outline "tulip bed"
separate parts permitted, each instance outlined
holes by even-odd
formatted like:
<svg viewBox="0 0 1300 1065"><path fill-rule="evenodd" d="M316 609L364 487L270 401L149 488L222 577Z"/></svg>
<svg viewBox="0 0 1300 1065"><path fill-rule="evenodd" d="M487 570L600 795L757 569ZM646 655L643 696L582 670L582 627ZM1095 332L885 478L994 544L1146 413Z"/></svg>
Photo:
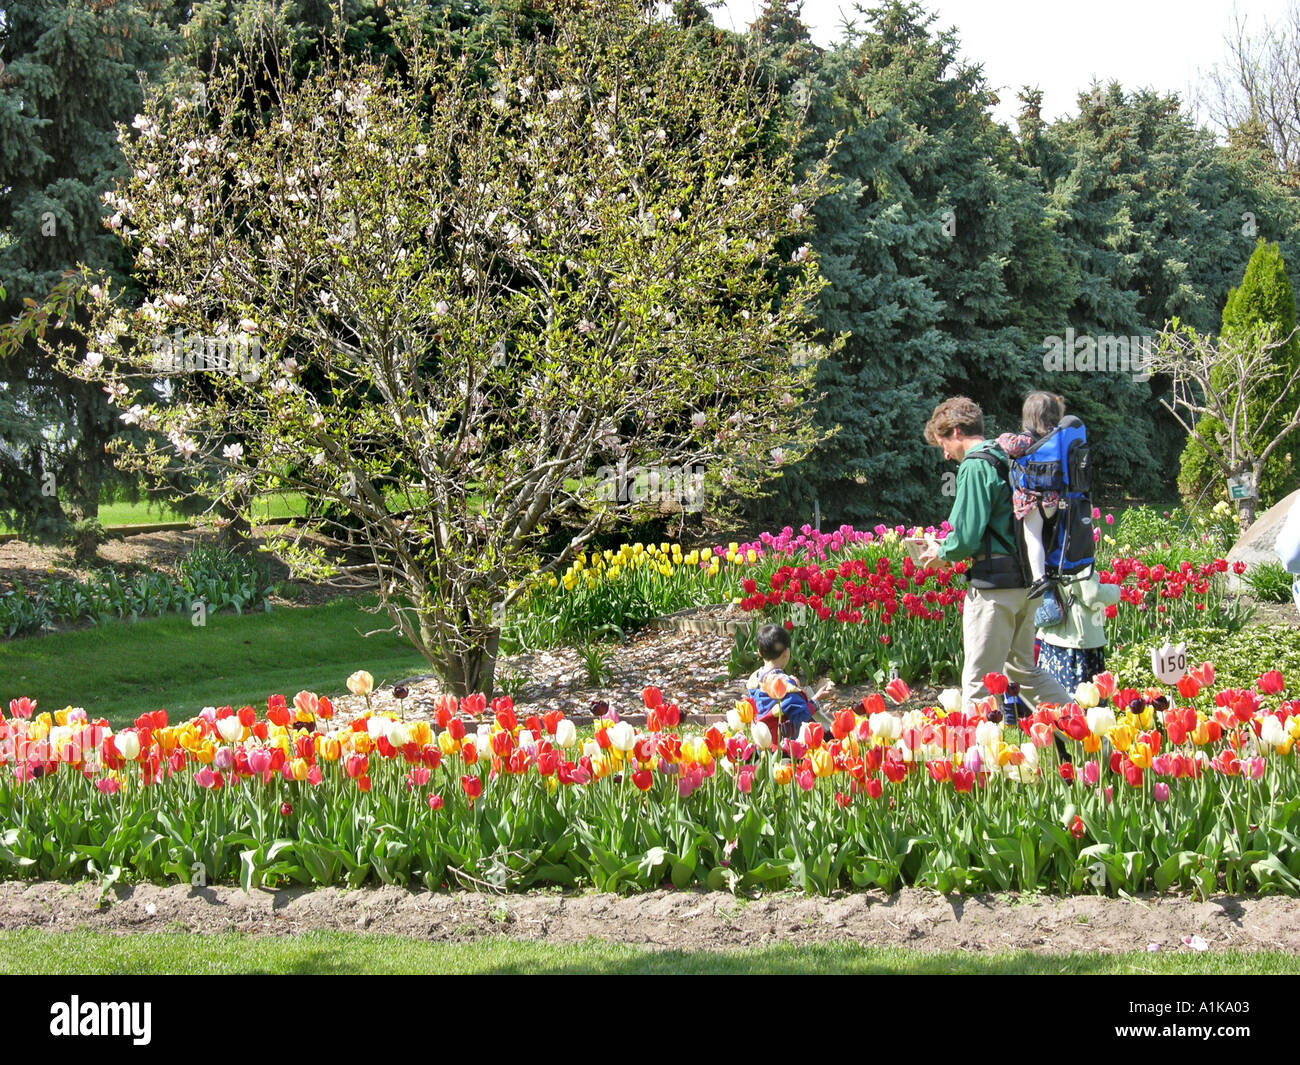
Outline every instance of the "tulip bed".
<svg viewBox="0 0 1300 1065"><path fill-rule="evenodd" d="M408 722L370 710L340 722L328 700L303 691L291 702L272 695L265 709L213 707L178 725L160 710L115 733L77 707L39 715L30 699L14 699L0 722L0 872L9 877L231 881L244 885L385 883L517 890L542 884L628 892L670 884L737 891L791 886L816 894L851 887L1092 892L1185 889L1300 892L1300 777L1294 745L1300 734L1300 700L1288 700L1280 673L1262 673L1249 688L1215 688L1214 668L1205 663L1172 688L1134 690L1103 673L1062 707L1045 707L1014 725L1003 719L1004 676L984 678L992 696L963 710L952 692L935 707L891 713L880 694L835 714L833 727L810 726L778 748L746 699L718 726L696 735L682 729L680 709L648 687L644 730L609 714L585 741L561 712L519 720L510 699L442 699L433 722ZM911 694L900 679L887 687L890 699L904 702ZM369 697L371 678L356 673L348 686ZM1074 761L1059 761L1058 738Z"/></svg>

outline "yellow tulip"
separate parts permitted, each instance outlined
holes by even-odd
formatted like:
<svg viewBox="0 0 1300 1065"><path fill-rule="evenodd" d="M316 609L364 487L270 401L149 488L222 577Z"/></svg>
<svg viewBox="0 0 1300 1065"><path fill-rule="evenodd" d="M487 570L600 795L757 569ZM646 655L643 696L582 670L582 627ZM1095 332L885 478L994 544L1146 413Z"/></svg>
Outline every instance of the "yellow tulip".
<svg viewBox="0 0 1300 1065"><path fill-rule="evenodd" d="M438 738L438 744L440 749L444 755L451 755L456 753L459 748L459 743L449 732L443 731Z"/></svg>
<svg viewBox="0 0 1300 1065"><path fill-rule="evenodd" d="M339 740L334 737L323 737L318 748L318 754L321 759L325 761L335 762L341 758L342 750L342 746Z"/></svg>
<svg viewBox="0 0 1300 1065"><path fill-rule="evenodd" d="M746 560L751 564L757 563L757 555L755 551L749 550L746 554Z"/></svg>
<svg viewBox="0 0 1300 1065"><path fill-rule="evenodd" d="M823 747L809 752L808 757L812 765L814 775L820 778L828 776L834 772L834 765L830 752L827 748Z"/></svg>
<svg viewBox="0 0 1300 1065"><path fill-rule="evenodd" d="M303 758L295 758L290 762L291 773L295 781L302 781L306 780L311 768Z"/></svg>
<svg viewBox="0 0 1300 1065"><path fill-rule="evenodd" d="M1123 752L1127 752L1132 744L1136 734L1130 725L1122 724L1111 729L1108 735L1112 745L1116 749Z"/></svg>
<svg viewBox="0 0 1300 1065"><path fill-rule="evenodd" d="M1137 742L1133 744L1129 754L1130 760L1138 767L1144 769L1150 768L1153 756L1149 747L1146 743Z"/></svg>
<svg viewBox="0 0 1300 1065"><path fill-rule="evenodd" d="M793 776L793 766L789 763L779 763L773 770L773 777L776 784L781 785L785 785L789 783Z"/></svg>
<svg viewBox="0 0 1300 1065"><path fill-rule="evenodd" d="M373 749L373 742L367 732L356 732L354 738L353 743L353 747L356 753L361 754L369 754Z"/></svg>
<svg viewBox="0 0 1300 1065"><path fill-rule="evenodd" d="M749 699L737 701L735 705L738 716L743 724L748 725L755 719L755 708L753 704Z"/></svg>

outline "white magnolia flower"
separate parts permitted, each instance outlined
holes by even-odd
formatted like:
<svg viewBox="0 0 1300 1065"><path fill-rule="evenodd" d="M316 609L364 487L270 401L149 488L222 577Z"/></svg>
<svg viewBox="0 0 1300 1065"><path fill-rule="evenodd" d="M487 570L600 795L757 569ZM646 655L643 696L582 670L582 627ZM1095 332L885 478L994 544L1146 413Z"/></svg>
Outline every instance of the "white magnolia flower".
<svg viewBox="0 0 1300 1065"><path fill-rule="evenodd" d="M706 419L704 412L694 412L691 417L691 421L693 426L698 429L704 426Z"/></svg>
<svg viewBox="0 0 1300 1065"><path fill-rule="evenodd" d="M738 183L738 179L734 174L730 174L720 179L720 184L725 188L730 188Z"/></svg>
<svg viewBox="0 0 1300 1065"><path fill-rule="evenodd" d="M234 462L238 462L243 456L244 450L241 444L237 443L223 447L222 455L227 461Z"/></svg>
<svg viewBox="0 0 1300 1065"><path fill-rule="evenodd" d="M84 359L85 364L91 368L96 368L102 364L104 356L100 352L92 351L88 351Z"/></svg>
<svg viewBox="0 0 1300 1065"><path fill-rule="evenodd" d="M795 221L799 221L807 215L807 209L803 203L797 203L789 210L789 217Z"/></svg>

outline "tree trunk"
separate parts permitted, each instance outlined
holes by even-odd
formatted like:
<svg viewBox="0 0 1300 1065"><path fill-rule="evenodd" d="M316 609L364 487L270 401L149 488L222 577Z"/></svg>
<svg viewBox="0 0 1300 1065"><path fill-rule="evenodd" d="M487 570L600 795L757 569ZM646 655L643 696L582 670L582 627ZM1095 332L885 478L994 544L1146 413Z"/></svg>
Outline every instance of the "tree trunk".
<svg viewBox="0 0 1300 1065"><path fill-rule="evenodd" d="M488 633L484 641L458 653L448 647L437 631L436 626L421 618L420 627L425 646L440 648L432 663L441 681L450 689L450 693L461 699L468 695L481 692L490 702L494 696L495 671L498 655L500 632L496 627Z"/></svg>
<svg viewBox="0 0 1300 1065"><path fill-rule="evenodd" d="M251 504L251 496L247 493L240 493L233 504L229 505L223 502L217 505L217 513L225 522L217 539L218 545L244 556L249 556L253 553L251 539L251 524L248 517Z"/></svg>

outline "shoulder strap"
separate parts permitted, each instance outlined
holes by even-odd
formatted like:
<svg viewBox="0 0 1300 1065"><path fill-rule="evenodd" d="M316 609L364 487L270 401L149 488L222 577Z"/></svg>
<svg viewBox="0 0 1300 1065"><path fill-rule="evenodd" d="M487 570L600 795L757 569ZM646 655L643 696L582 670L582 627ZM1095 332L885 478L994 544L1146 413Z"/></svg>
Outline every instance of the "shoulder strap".
<svg viewBox="0 0 1300 1065"><path fill-rule="evenodd" d="M986 448L966 454L965 459L978 459L994 467L1001 481L1006 485L1008 492L1011 491L1010 473L1012 460L1002 457ZM1013 549L1015 558L1024 580L1029 583L1027 552L1023 543L1023 523L1015 518L1013 512ZM991 535L986 525L984 540L984 552L986 558L991 557Z"/></svg>
<svg viewBox="0 0 1300 1065"><path fill-rule="evenodd" d="M969 452L964 458L979 460L993 466L1001 480L1010 488L1010 460L1004 461L986 448ZM984 554L987 559L992 556L991 543L991 535L986 525L984 537Z"/></svg>

